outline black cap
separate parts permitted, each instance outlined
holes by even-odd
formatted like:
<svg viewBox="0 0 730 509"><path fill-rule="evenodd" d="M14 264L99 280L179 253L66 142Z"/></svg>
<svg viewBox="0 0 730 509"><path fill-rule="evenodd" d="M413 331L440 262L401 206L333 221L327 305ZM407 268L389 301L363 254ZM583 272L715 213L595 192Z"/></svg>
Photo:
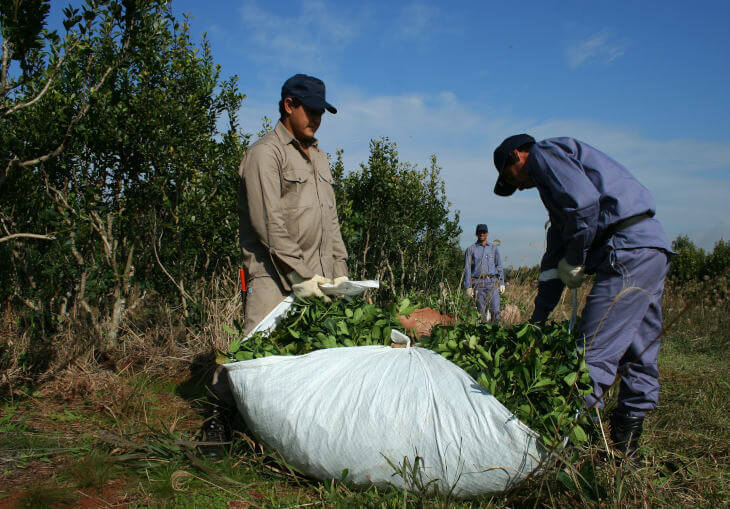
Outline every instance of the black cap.
<svg viewBox="0 0 730 509"><path fill-rule="evenodd" d="M296 74L288 79L282 86L281 95L282 99L289 97L297 98L302 103L310 108L317 110L327 110L333 114L337 113L337 109L325 100L325 85L320 79L310 76L302 74Z"/></svg>
<svg viewBox="0 0 730 509"><path fill-rule="evenodd" d="M477 234L481 232L488 232L488 228L486 224L478 224L476 227L476 232Z"/></svg>
<svg viewBox="0 0 730 509"><path fill-rule="evenodd" d="M500 174L494 188L494 193L500 196L509 196L514 193L516 187L506 182L501 175L509 155L512 151L528 143L535 143L535 139L531 136L527 134L518 134L507 138L494 150L494 163L497 170Z"/></svg>

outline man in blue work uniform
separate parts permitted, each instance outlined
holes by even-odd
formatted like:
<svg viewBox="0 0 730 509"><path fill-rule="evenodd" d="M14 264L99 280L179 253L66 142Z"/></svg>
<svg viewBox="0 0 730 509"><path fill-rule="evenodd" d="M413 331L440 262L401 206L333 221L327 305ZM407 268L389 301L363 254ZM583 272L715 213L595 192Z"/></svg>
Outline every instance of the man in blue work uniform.
<svg viewBox="0 0 730 509"><path fill-rule="evenodd" d="M500 318L500 293L505 291L503 270L499 251L496 245L487 241L488 233L488 227L484 224L479 224L476 229L477 241L466 249L465 258L465 273L464 284L467 295L471 298L476 297L476 304L483 321L487 321L487 305L493 322L498 322Z"/></svg>
<svg viewBox="0 0 730 509"><path fill-rule="evenodd" d="M542 260L533 321L543 323L559 301L564 285L574 289L581 285L584 273L595 274L595 282L586 302L579 331L580 343L577 347L584 349L594 392L585 399L586 407L603 408L603 392L620 376L621 380L617 409L611 414L611 434L615 447L625 456L633 455L637 448L645 414L657 406L659 390L657 360L662 323L661 301L671 248L663 229L655 217L655 206L651 194L624 167L605 154L574 138L552 138L537 142L529 135L521 134L507 138L494 152L494 163L500 175L493 191L498 195L507 197L515 191L536 187L549 214L551 225L547 233L547 248Z"/></svg>

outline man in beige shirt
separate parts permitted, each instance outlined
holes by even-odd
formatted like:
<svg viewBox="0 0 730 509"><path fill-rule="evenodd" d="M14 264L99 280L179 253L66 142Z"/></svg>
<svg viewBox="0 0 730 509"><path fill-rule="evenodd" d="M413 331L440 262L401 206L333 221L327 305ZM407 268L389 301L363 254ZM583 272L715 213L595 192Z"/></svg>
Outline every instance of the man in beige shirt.
<svg viewBox="0 0 730 509"><path fill-rule="evenodd" d="M319 287L321 283L339 283L347 280L346 250L341 236L329 162L314 136L321 122L325 109L334 114L337 110L325 100L325 85L320 79L298 73L283 84L279 106L281 117L274 130L262 137L246 151L239 168L241 179L239 190L239 240L243 256L247 290L243 333L247 334L291 292L300 297L318 297L326 299ZM235 406L224 369L220 366L214 371L211 388L222 406L214 403L211 415L203 425L203 441L215 443L224 442L228 437L227 422ZM222 453L219 445L201 447L204 453L214 456Z"/></svg>
<svg viewBox="0 0 730 509"><path fill-rule="evenodd" d="M319 147L315 135L325 110L336 114L336 109L325 100L325 84L317 78L297 73L286 81L282 88L279 108L281 117L274 130L262 137L246 151L239 169L241 180L239 191L240 242L246 275L247 296L245 308L244 333L248 333L292 291L299 297L324 297L318 285L331 282L337 283L347 280L347 253L341 236L333 187L333 180L326 154Z"/></svg>

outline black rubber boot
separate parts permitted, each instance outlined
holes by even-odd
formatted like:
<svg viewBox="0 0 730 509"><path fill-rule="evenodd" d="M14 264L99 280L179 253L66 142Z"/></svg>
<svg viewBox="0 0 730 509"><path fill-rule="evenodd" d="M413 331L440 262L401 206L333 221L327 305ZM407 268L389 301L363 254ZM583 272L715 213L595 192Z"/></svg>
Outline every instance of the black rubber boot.
<svg viewBox="0 0 730 509"><path fill-rule="evenodd" d="M610 415L611 437L615 450L620 453L618 460L621 462L626 459L630 460L633 465L639 465L641 458L637 452L640 436L643 430L643 425L644 417L633 417L619 411L615 411Z"/></svg>
<svg viewBox="0 0 730 509"><path fill-rule="evenodd" d="M206 443L199 446L200 452L207 457L216 458L220 458L224 456L226 452L226 444L230 441L229 420L226 412L214 407L212 414L203 424L201 431L201 441Z"/></svg>

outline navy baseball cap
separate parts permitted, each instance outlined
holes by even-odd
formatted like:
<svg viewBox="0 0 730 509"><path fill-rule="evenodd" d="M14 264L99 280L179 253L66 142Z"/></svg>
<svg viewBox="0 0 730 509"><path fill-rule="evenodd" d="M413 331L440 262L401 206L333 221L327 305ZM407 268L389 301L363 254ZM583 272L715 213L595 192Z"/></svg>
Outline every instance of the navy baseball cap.
<svg viewBox="0 0 730 509"><path fill-rule="evenodd" d="M535 139L531 136L527 134L518 134L507 138L494 150L494 163L499 175L494 188L494 193L500 196L509 196L515 192L516 187L506 182L502 175L506 162L510 153L514 150L528 143L535 143Z"/></svg>
<svg viewBox="0 0 730 509"><path fill-rule="evenodd" d="M288 79L282 86L281 95L282 99L289 97L297 98L302 103L310 108L317 110L327 110L333 114L337 113L337 109L325 100L325 85L322 80L314 77L303 74L296 74Z"/></svg>
<svg viewBox="0 0 730 509"><path fill-rule="evenodd" d="M476 232L477 234L481 232L488 232L488 228L486 224L478 224L476 227Z"/></svg>

